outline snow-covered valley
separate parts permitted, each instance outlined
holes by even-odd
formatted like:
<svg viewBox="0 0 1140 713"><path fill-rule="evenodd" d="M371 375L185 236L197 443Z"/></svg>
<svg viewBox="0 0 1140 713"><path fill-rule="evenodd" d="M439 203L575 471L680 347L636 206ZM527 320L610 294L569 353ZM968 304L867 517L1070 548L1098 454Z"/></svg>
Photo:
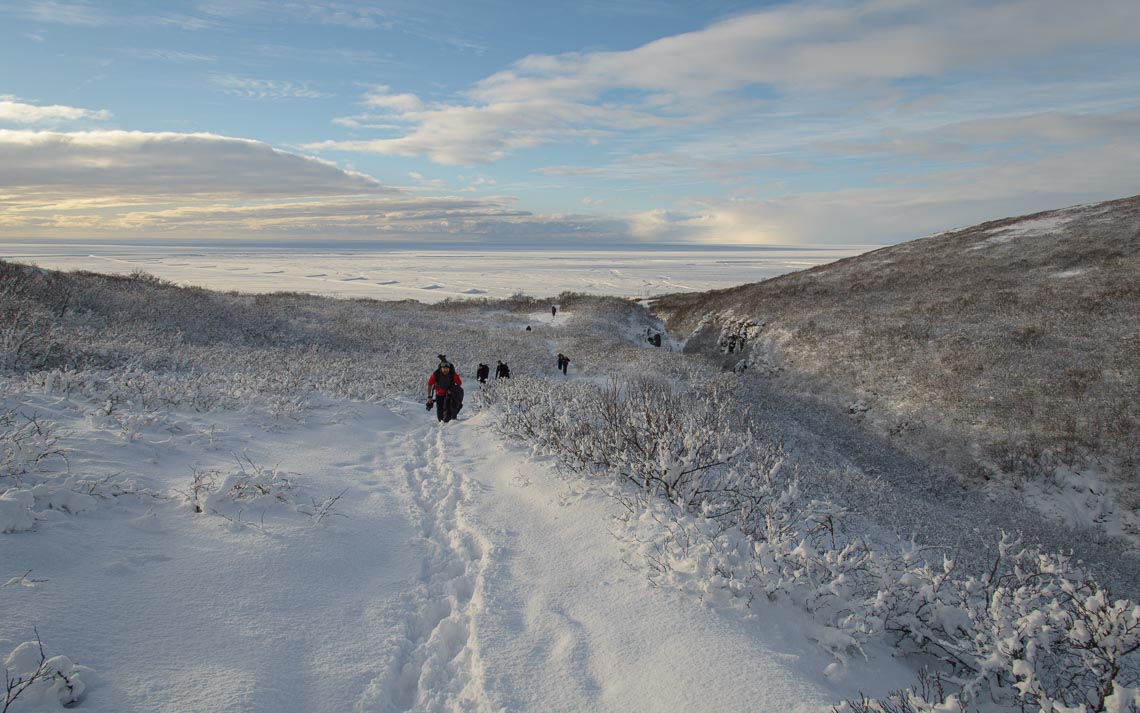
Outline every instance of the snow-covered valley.
<svg viewBox="0 0 1140 713"><path fill-rule="evenodd" d="M970 557L938 546L938 513L905 521L923 532L891 532L890 514L870 507L854 518L821 487L849 475L848 498L877 499L882 480L813 458L833 445L764 429L772 413L749 414L735 374L646 340L662 324L629 300L563 295L560 299L429 305L319 299L303 295L249 296L180 289L149 277L69 276L0 263L5 270L0 519L0 656L7 656L9 710L176 711L829 711L1005 711L1026 705L1091 712L1097 696L1125 712L1135 707L1140 610L1058 556L1002 535L989 519L973 523L995 550ZM425 381L442 352L456 364L468 393L459 421L441 425L424 406ZM475 384L474 366L508 360L513 378ZM571 356L567 374L555 370L555 353ZM988 575L969 563L997 556Z"/></svg>
<svg viewBox="0 0 1140 713"><path fill-rule="evenodd" d="M39 513L34 531L3 535L1 557L7 574L27 572L31 585L4 588L6 653L36 630L50 654L65 654L79 666L83 711L717 710L814 711L863 687L905 684L908 671L887 659L854 667L836 681L822 675L830 660L803 637L804 614L776 606L749 618L668 588L654 588L612 534L615 501L578 479L558 476L549 465L489 439L483 413L446 426L427 419L419 403L369 404L329 400L295 422L263 418L254 411L203 416L170 412L128 434L88 418L66 400L46 397L27 404L66 429L75 488L94 493L85 505ZM193 471L226 475L269 467L289 490L240 503L217 500L195 513L189 487ZM12 710L50 710L47 692L31 690ZM339 494L327 517L317 523L315 506Z"/></svg>

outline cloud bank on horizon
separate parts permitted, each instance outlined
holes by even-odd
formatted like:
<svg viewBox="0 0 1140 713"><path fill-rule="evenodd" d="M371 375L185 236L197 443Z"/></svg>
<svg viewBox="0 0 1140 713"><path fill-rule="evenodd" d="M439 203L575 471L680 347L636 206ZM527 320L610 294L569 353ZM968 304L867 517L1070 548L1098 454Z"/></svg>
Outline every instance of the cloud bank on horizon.
<svg viewBox="0 0 1140 713"><path fill-rule="evenodd" d="M0 78L0 238L279 238L515 242L584 245L644 242L723 244L888 243L982 220L1136 194L1140 186L1140 2L1111 0L1084 6L1063 0L857 0L850 2L764 2L649 0L615 6L597 2L453 7L451 3L299 0L165 3L0 0L4 31L0 62L19 69Z"/></svg>

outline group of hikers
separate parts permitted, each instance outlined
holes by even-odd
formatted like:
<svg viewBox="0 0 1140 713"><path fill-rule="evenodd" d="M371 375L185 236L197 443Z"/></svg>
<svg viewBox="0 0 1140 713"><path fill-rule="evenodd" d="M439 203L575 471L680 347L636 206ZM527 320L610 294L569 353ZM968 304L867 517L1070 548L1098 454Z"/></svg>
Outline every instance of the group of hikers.
<svg viewBox="0 0 1140 713"><path fill-rule="evenodd" d="M486 384L490 374L490 369L487 364L481 363L477 367L476 377L480 384ZM495 374L495 379L504 378L510 378L510 371L509 366L500 360L497 363Z"/></svg>
<svg viewBox="0 0 1140 713"><path fill-rule="evenodd" d="M429 411L435 406L438 421L446 423L457 418L463 404L464 392L462 386L462 380L452 363L442 354L438 354L439 364L437 368L429 377L427 382L428 388L426 407ZM490 366L481 362L476 369L476 379L481 384L485 384L490 376ZM499 359L495 371L495 379L510 379L510 367ZM562 353L557 354L557 368L566 375L570 359Z"/></svg>
<svg viewBox="0 0 1140 713"><path fill-rule="evenodd" d="M428 394L426 404L428 411L435 405L438 421L446 423L457 418L463 404L464 392L462 386L462 380L455 368L448 360L446 355L440 354L438 367L428 378ZM486 384L490 370L487 364L480 363L476 372L477 381L482 384ZM510 370L508 365L499 360L496 367L495 378L510 378Z"/></svg>
<svg viewBox="0 0 1140 713"><path fill-rule="evenodd" d="M428 378L428 392L426 406L429 411L435 406L438 421L448 422L457 418L459 412L462 408L464 392L462 386L462 380L452 363L448 361L446 355L438 354L439 364L437 368ZM481 384L486 384L490 376L489 364L479 363L476 372L476 379ZM499 359L495 369L495 379L510 379L510 367ZM564 375L568 374L569 357L559 352L557 358L557 367ZM551 305L552 320L557 315L557 305ZM529 324L526 329L531 330Z"/></svg>

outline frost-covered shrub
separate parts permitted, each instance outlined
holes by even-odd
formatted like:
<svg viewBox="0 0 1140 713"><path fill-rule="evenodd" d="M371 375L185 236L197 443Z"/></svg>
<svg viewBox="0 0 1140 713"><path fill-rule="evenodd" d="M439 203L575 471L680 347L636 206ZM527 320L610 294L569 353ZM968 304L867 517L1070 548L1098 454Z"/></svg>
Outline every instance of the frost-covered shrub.
<svg viewBox="0 0 1140 713"><path fill-rule="evenodd" d="M622 498L628 509L631 535L655 578L697 588L703 596L724 596L747 604L782 598L810 611L818 624L810 634L842 662L876 638L895 645L933 666L945 684L938 695L912 690L846 705L850 711L893 713L947 713L991 699L1015 706L1034 706L1043 711L1134 711L1140 671L1134 658L1140 647L1140 605L1116 599L1062 556L1045 554L1008 535L1002 538L990 568L982 577L961 574L950 556L933 561L915 545L890 548L844 533L842 510L804 494L777 447L757 448L749 431L736 428L733 396L712 379L679 391L659 387L656 381L612 382L608 385L523 378L495 385L485 393L499 433L527 441L569 470L610 477L633 487Z"/></svg>
<svg viewBox="0 0 1140 713"><path fill-rule="evenodd" d="M37 636L37 640L21 643L5 657L5 695L2 711L8 712L19 698L21 705L37 706L40 710L60 706L71 708L81 702L86 688L82 675L90 673L90 669L74 664L67 656L48 656L42 643Z"/></svg>
<svg viewBox="0 0 1140 713"><path fill-rule="evenodd" d="M237 469L226 472L214 469L193 468L190 484L185 488L174 491L197 513L207 513L219 516L239 526L253 525L245 516L245 511L251 509L263 515L271 510L301 513L309 517L313 525L320 525L331 516L342 515L333 509L346 491L323 499L309 497L310 505L298 504L305 491L293 478L277 469L260 466L244 456L237 464Z"/></svg>
<svg viewBox="0 0 1140 713"><path fill-rule="evenodd" d="M54 424L36 415L25 415L16 409L0 410L0 492L12 481L19 483L20 476L38 468L41 464L50 459L64 457L63 449L59 447Z"/></svg>
<svg viewBox="0 0 1140 713"><path fill-rule="evenodd" d="M894 692L881 699L863 697L858 701L846 701L832 709L834 713L967 713L967 708L963 706L956 696L952 695L941 701L931 701L911 689Z"/></svg>
<svg viewBox="0 0 1140 713"><path fill-rule="evenodd" d="M247 459L239 464L239 469L227 475L207 500L207 505L217 505L227 502L254 504L261 503L292 503L292 498L296 490L296 485L292 480L276 468L270 469L259 466Z"/></svg>
<svg viewBox="0 0 1140 713"><path fill-rule="evenodd" d="M712 519L696 516L660 500L631 515L631 534L655 578L697 588L705 596L724 596L748 603L781 597L806 608L819 624L810 634L841 661L873 639L883 639L941 672L939 695L912 690L846 704L839 711L891 713L961 711L989 700L1046 711L1137 711L1140 670L1135 654L1140 648L1140 605L1113 597L1104 587L1081 573L1067 558L1040 552L1011 537L1003 537L990 569L983 577L961 576L950 557L935 566L915 547L876 549L865 539L846 537L833 520L842 515L799 496L793 480L767 479L751 496L763 504L752 518Z"/></svg>
<svg viewBox="0 0 1140 713"><path fill-rule="evenodd" d="M297 486L293 480L275 468L271 469L258 465L246 457L238 461L236 470L226 473L217 470L193 469L191 481L187 489L175 491L199 513L205 512L224 514L236 505L239 510L247 506L269 506L285 504L292 508Z"/></svg>
<svg viewBox="0 0 1140 713"><path fill-rule="evenodd" d="M24 532L33 529L35 522L33 510L35 500L31 491L26 489L9 488L0 493L0 533Z"/></svg>
<svg viewBox="0 0 1140 713"><path fill-rule="evenodd" d="M555 455L563 466L574 471L604 474L632 483L652 495L660 494L681 505L702 501L711 493L722 489L726 464L747 450L753 439L745 417L728 394L730 385L722 381L708 382L702 391L673 386L668 382L643 378L620 382L615 381L604 387L584 382L562 383L544 379L513 379L488 390L488 401L497 412L496 429L510 437L524 437Z"/></svg>

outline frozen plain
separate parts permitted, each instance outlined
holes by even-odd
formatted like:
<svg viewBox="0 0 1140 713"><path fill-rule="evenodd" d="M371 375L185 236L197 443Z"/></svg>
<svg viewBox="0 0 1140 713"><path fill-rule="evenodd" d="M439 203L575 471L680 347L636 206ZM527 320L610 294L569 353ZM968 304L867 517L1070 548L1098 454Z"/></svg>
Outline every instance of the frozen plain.
<svg viewBox="0 0 1140 713"><path fill-rule="evenodd" d="M453 248L371 248L347 243L330 248L313 245L290 248L284 244L231 246L223 245L185 247L132 244L21 242L0 242L0 258L52 269L124 274L140 270L177 284L254 293L293 291L338 297L395 300L411 299L427 303L448 299L501 298L520 293L536 296L554 296L564 291L634 297L723 288L761 280L865 252L878 246L731 248L632 248L556 250L550 247L520 247L496 249Z"/></svg>

